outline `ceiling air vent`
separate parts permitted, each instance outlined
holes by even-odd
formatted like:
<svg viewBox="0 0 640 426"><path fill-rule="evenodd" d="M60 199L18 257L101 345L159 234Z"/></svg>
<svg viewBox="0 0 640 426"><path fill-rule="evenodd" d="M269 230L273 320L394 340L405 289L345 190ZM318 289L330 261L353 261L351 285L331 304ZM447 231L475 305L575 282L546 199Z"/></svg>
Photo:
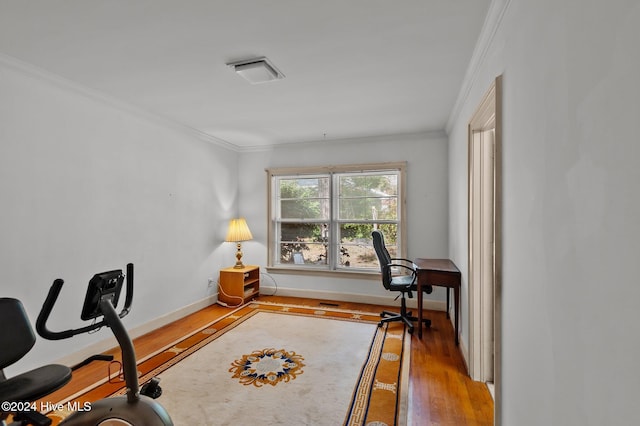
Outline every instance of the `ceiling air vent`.
<svg viewBox="0 0 640 426"><path fill-rule="evenodd" d="M276 80L284 78L284 75L265 57L264 57L230 63L226 64L231 67L241 76L252 84L257 84Z"/></svg>

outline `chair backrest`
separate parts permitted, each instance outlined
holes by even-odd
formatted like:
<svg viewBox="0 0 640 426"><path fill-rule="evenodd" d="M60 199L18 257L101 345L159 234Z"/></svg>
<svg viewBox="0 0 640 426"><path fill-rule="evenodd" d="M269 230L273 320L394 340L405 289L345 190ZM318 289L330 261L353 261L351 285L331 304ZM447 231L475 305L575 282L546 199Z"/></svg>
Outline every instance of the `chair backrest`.
<svg viewBox="0 0 640 426"><path fill-rule="evenodd" d="M383 285L385 288L389 289L392 277L390 264L392 263L391 257L385 245L383 233L378 230L372 231L373 245L377 255L379 261Z"/></svg>
<svg viewBox="0 0 640 426"><path fill-rule="evenodd" d="M0 370L20 360L35 344L36 337L28 317L21 302L19 300L11 298L0 298Z"/></svg>

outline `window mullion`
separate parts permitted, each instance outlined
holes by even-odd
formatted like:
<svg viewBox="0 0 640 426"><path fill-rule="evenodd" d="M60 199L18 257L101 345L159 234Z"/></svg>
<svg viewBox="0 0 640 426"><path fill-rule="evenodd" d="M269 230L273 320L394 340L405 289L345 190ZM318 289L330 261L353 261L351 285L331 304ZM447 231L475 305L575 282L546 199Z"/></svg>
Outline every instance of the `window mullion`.
<svg viewBox="0 0 640 426"><path fill-rule="evenodd" d="M335 175L334 173L329 173L331 185L330 186L330 213L331 211L330 222L331 235L329 243L330 263L330 270L337 270L337 253L339 250L337 246L337 240L339 236L339 231L337 223L337 214L338 204L336 201L337 191Z"/></svg>

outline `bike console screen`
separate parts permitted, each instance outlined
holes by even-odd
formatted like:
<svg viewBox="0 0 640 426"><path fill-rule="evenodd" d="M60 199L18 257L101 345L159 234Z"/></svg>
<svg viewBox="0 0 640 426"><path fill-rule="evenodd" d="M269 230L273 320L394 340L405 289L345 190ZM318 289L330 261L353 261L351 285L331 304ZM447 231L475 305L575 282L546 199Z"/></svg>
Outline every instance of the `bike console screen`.
<svg viewBox="0 0 640 426"><path fill-rule="evenodd" d="M124 275L121 270L115 270L111 271L98 273L93 276L89 283L82 310L81 317L82 320L88 320L96 318L103 315L100 306L100 302L105 299L110 300L114 308L116 307L121 291L124 280Z"/></svg>

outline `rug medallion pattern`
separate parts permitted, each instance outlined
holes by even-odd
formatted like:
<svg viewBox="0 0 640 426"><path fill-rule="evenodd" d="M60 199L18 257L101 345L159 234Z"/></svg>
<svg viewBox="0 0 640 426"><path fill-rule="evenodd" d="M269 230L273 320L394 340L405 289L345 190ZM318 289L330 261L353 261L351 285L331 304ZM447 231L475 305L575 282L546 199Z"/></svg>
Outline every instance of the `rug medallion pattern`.
<svg viewBox="0 0 640 426"><path fill-rule="evenodd" d="M288 352L283 349L278 350L271 348L256 351L244 356L240 359L234 361L229 371L233 373L233 378L239 378L240 382L245 385L253 385L257 387L267 384L274 386L280 383L285 383L296 378L296 376L303 373L302 367L304 367L302 361L304 358L294 352Z"/></svg>

